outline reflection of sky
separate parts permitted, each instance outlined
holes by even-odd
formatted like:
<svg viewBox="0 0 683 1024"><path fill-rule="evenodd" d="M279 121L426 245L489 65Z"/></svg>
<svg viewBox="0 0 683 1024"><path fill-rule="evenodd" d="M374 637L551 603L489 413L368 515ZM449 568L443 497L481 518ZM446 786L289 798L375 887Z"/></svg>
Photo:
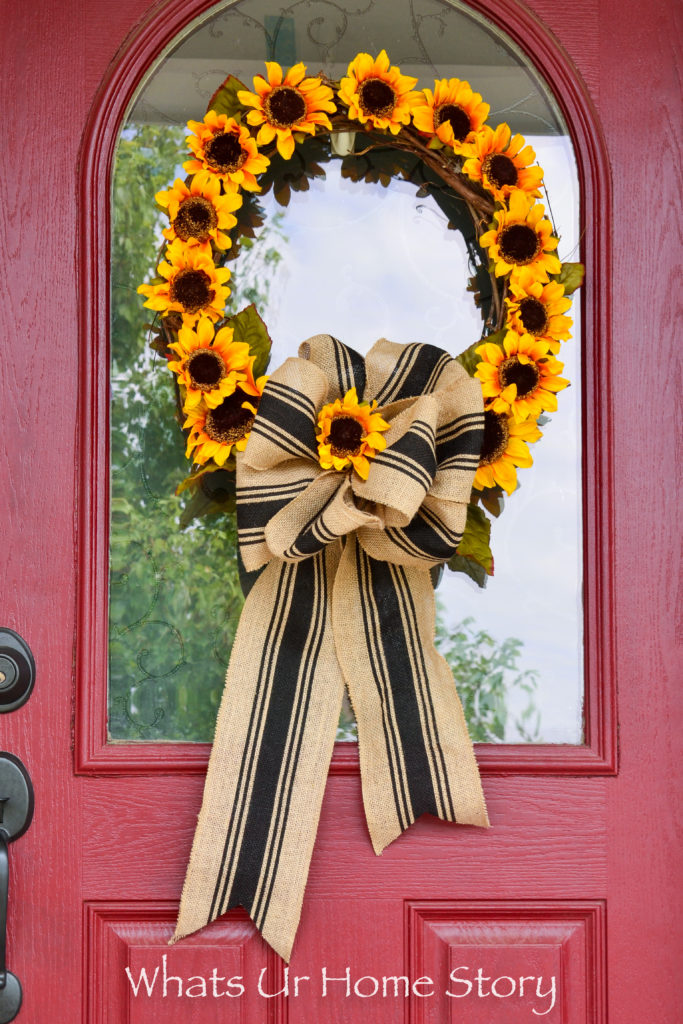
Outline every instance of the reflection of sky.
<svg viewBox="0 0 683 1024"><path fill-rule="evenodd" d="M330 333L363 354L381 336L400 343L429 342L457 354L481 336L481 318L465 288L468 275L466 251L461 235L445 229L444 215L428 200L417 200L413 185L393 182L390 189L344 181L339 174L339 162L326 165L326 183L313 183L308 194L294 193L282 225L288 240L281 271L273 287L270 306L263 313L274 341L271 369L296 352L299 343L315 333ZM541 739L551 742L576 742L580 735L582 679L580 529L578 445L580 440L578 346L569 341L560 352L573 387L559 396L560 411L544 429L544 439L534 447L535 468L520 473L522 488L510 499L500 520L494 523L492 541L497 571L483 592L461 574L446 573L438 591L451 623L470 615L499 640L512 635L525 641L521 666L539 670L541 680L535 700L541 711ZM530 138L544 171L560 239L559 258L576 259L578 190L570 147L561 137ZM270 194L262 200L271 216L277 208Z"/></svg>

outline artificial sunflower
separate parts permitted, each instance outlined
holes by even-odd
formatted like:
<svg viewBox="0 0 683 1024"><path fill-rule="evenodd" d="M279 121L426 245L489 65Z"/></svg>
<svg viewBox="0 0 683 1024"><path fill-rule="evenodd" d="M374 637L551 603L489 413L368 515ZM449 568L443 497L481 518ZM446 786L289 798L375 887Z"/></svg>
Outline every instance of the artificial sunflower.
<svg viewBox="0 0 683 1024"><path fill-rule="evenodd" d="M261 396L267 380L266 375L254 380L252 370L253 358L248 365L246 379L239 382L233 392L212 408L203 405L189 410L183 427L189 430L186 451L186 458L192 457L194 463L204 465L210 458L219 466L223 466L234 448L242 452L246 447Z"/></svg>
<svg viewBox="0 0 683 1024"><path fill-rule="evenodd" d="M492 343L484 343L475 350L482 358L474 375L481 381L484 399L495 413L512 414L515 422L520 423L531 417L536 418L544 411L553 412L557 410L556 393L568 386L569 381L557 375L563 370L563 364L548 354L546 343L527 334L521 335L511 329L505 336L503 349Z"/></svg>
<svg viewBox="0 0 683 1024"><path fill-rule="evenodd" d="M508 495L512 494L517 485L516 467L527 468L534 463L527 445L540 439L542 434L533 418L516 424L512 418L489 409L484 412L484 436L479 466L474 478L473 487L478 490L498 485L504 489Z"/></svg>
<svg viewBox="0 0 683 1024"><path fill-rule="evenodd" d="M402 75L398 66L392 66L384 48L374 60L369 53L359 53L349 65L346 77L341 79L338 95L348 107L348 117L381 130L388 130L395 135L401 130L401 126L409 124L411 111L419 94L412 91L418 79Z"/></svg>
<svg viewBox="0 0 683 1024"><path fill-rule="evenodd" d="M381 434L390 427L379 413L374 412L378 402L373 400L372 404L358 402L356 388L351 388L344 397L324 406L319 413L317 438L320 465L325 469L344 470L351 465L363 480L368 478L370 464L368 460L386 448L386 440Z"/></svg>
<svg viewBox="0 0 683 1024"><path fill-rule="evenodd" d="M234 331L227 325L215 333L212 321L207 317L201 317L194 330L188 326L180 328L177 341L170 344L169 348L178 357L169 361L168 366L177 376L178 382L185 391L183 410L187 413L203 401L208 408L215 408L239 386L248 381L253 362L248 343L233 341Z"/></svg>
<svg viewBox="0 0 683 1024"><path fill-rule="evenodd" d="M455 153L461 155L469 155L477 133L487 118L491 106L483 102L480 94L473 92L468 82L455 78L447 79L435 80L434 92L427 88L418 93L413 110L413 121L419 131L431 137L435 137L452 148Z"/></svg>
<svg viewBox="0 0 683 1024"><path fill-rule="evenodd" d="M225 232L236 225L238 219L232 215L243 203L240 193L230 191L222 196L219 178L196 174L188 185L177 177L171 189L156 193L156 201L163 207L167 208L171 224L162 233L170 242L178 238L189 244L209 246L211 241L221 250L231 247L231 239Z"/></svg>
<svg viewBox="0 0 683 1024"><path fill-rule="evenodd" d="M276 137L278 153L285 159L289 159L294 151L295 143L293 131L313 135L318 125L331 130L331 125L327 115L335 111L332 90L322 82L320 77L305 77L307 67L301 62L292 67L283 78L283 69L275 62L266 62L267 80L260 74L253 78L255 93L240 89L238 96L241 103L252 108L247 115L247 123L253 126L260 125L256 140L259 146L269 145Z"/></svg>
<svg viewBox="0 0 683 1024"><path fill-rule="evenodd" d="M463 164L462 171L473 180L481 182L496 200L504 204L513 188L517 188L535 197L540 197L539 187L543 179L543 169L538 166L531 166L537 158L532 147L525 144L524 138L518 134L511 137L511 131L507 123L502 123L495 130L484 124L477 132L472 143L473 154Z"/></svg>
<svg viewBox="0 0 683 1024"><path fill-rule="evenodd" d="M260 187L255 176L266 170L270 162L266 156L258 151L257 144L246 127L239 124L234 118L209 110L202 122L188 121L188 126L193 133L186 141L194 156L183 164L183 169L190 173L203 172L205 176L216 176L223 184L226 190L236 191L241 188L250 191L259 191Z"/></svg>
<svg viewBox="0 0 683 1024"><path fill-rule="evenodd" d="M176 239L166 248L166 259L157 268L159 275L164 279L163 283L138 286L138 292L148 297L144 305L165 315L175 311L182 315L184 325L194 325L201 314L207 316L214 322L222 316L230 289L226 286L231 274L229 269L216 267L204 248L200 246L188 246L180 239Z"/></svg>
<svg viewBox="0 0 683 1024"><path fill-rule="evenodd" d="M522 189L515 189L509 194L508 209L499 209L494 214L495 226L480 236L479 244L489 250L489 256L494 264L496 277L510 274L511 283L525 283L532 280L548 281L550 274L560 274L561 263L554 251L558 244L558 239L552 235L552 225L544 216L543 204L535 204Z"/></svg>
<svg viewBox="0 0 683 1024"><path fill-rule="evenodd" d="M571 305L571 299L564 296L564 286L558 282L552 281L545 284L539 281L529 281L525 287L511 282L510 297L506 297L507 315L506 325L516 331L529 334L547 343L549 350L556 354L559 350L561 341L569 339L572 319L564 315Z"/></svg>

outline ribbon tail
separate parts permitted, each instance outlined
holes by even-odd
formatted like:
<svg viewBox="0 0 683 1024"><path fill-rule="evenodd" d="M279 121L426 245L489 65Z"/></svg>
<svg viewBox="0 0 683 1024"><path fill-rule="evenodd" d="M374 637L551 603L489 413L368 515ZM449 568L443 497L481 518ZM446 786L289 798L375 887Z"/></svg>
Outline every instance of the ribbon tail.
<svg viewBox="0 0 683 1024"><path fill-rule="evenodd" d="M244 907L265 939L284 960L289 960L298 924L343 695L330 618L329 590L339 559L339 544L299 563L270 562L247 597L238 628L217 721L216 732L173 942L194 932L238 904Z"/></svg>
<svg viewBox="0 0 683 1024"><path fill-rule="evenodd" d="M334 584L333 615L335 645L357 721L363 797L373 847L378 854L425 811L449 821L487 827L489 823L477 763L450 668L434 647L435 601L429 571L372 559L352 536L346 543Z"/></svg>

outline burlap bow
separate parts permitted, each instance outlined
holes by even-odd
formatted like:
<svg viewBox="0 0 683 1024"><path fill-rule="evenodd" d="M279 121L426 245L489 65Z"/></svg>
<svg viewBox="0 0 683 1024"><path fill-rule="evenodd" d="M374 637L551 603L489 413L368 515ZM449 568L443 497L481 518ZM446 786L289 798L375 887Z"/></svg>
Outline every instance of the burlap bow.
<svg viewBox="0 0 683 1024"><path fill-rule="evenodd" d="M299 358L288 359L268 380L248 444L237 468L239 550L248 571L265 567L247 598L234 644L174 940L191 933L238 904L246 909L269 944L288 962L297 928L345 684L357 719L364 806L372 843L377 854L425 811L452 822L489 825L476 762L450 669L434 647L435 602L429 569L452 556L460 541L483 436L481 388L448 353L429 345L397 345L381 339L364 359L330 336L317 336L300 346ZM386 449L374 458L366 482L355 474L320 468L315 429L320 408L353 388L367 401L374 398L389 426Z"/></svg>

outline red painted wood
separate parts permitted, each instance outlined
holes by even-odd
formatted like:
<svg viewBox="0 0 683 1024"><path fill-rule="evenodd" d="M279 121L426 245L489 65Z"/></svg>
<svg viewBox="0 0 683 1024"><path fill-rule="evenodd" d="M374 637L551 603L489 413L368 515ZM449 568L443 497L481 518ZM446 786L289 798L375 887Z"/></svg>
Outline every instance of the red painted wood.
<svg viewBox="0 0 683 1024"><path fill-rule="evenodd" d="M467 1024L526 1024L536 1015L549 1022L569 1021L573 1024L603 1024L607 1021L605 935L605 905L601 902L568 901L445 901L432 902L420 900L406 902L407 957L413 978L430 974L438 982L434 999L412 998L410 1024L434 1024L438 1022L467 1020ZM561 993L557 981L560 977L563 982ZM477 975L482 968L481 988Z"/></svg>
<svg viewBox="0 0 683 1024"><path fill-rule="evenodd" d="M516 776L495 776L486 781L486 795L493 828L485 832L472 827L454 827L433 817L424 817L378 857L374 856L360 805L360 780L334 777L328 781L307 892L307 897L369 898L381 891L383 897L458 895L473 899L483 894L502 898L515 892L520 880L527 879L537 897L557 899L604 893L607 882L605 817L608 791L605 778L549 778L529 780ZM109 778L82 780L83 812L90 826L82 841L84 891L97 893L104 863L116 882L117 894L128 897L174 898L180 890L194 830L194 814L201 798L201 778L175 779L161 790L157 777L129 780L126 785L127 803L117 798L121 780ZM173 842L159 842L159 831L148 824L164 816L174 820ZM309 920L305 903L303 922Z"/></svg>
<svg viewBox="0 0 683 1024"><path fill-rule="evenodd" d="M584 964L586 1002L598 1024L673 1024L679 1020L676 898L681 865L673 823L677 776L678 652L673 615L678 517L670 491L674 413L672 228L680 206L673 146L679 123L673 2L583 0L571 5L532 0L539 19L514 0L476 2L534 57L551 81L581 149L586 218L583 254L592 274L583 298L591 356L586 369L587 506L588 748L580 751L481 751L493 828L485 833L424 819L378 858L370 852L353 755L340 750L329 782L293 966L304 975L349 957L355 975L412 972L432 912L481 947L492 928L506 956L506 913L533 939L577 909L586 943L569 956L572 971ZM30 830L13 848L8 963L25 985L21 1024L123 1022L120 957L156 955L173 916L201 792L202 749L154 749L150 764L119 747L104 749L103 700L106 492L106 397L101 370L106 363L106 205L110 154L123 107L149 60L205 2L178 0L149 8L144 0L40 0L3 9L1 84L7 126L0 156L4 201L0 207L3 266L0 480L3 564L0 621L25 635L36 656L39 677L30 704L0 721L0 745L22 757L36 783L36 814ZM411 1001L397 1014L381 1000L319 999L319 990L309 998L267 1005L260 1019L299 1022L411 1020ZM240 933L249 949L259 948L248 923L233 914L192 942L227 946ZM619 680L619 774L592 778L616 768L614 692ZM560 1021L578 1024L565 1000ZM204 1003L205 1020L223 1019ZM532 917L540 901L545 917Z"/></svg>
<svg viewBox="0 0 683 1024"><path fill-rule="evenodd" d="M275 995L283 986L283 968L281 959L267 947L245 913L236 912L229 920L214 926L210 935L193 936L187 942L169 949L168 941L173 933L177 907L175 903L152 901L119 901L87 903L84 908L84 926L87 946L92 952L87 974L87 1002L86 1019L93 1024L109 1024L114 1021L132 1024L201 1024L207 1020L207 1002L215 1015L217 1007L227 1007L233 1024L250 1024L257 1019L266 1024L288 1024L286 1000Z"/></svg>

